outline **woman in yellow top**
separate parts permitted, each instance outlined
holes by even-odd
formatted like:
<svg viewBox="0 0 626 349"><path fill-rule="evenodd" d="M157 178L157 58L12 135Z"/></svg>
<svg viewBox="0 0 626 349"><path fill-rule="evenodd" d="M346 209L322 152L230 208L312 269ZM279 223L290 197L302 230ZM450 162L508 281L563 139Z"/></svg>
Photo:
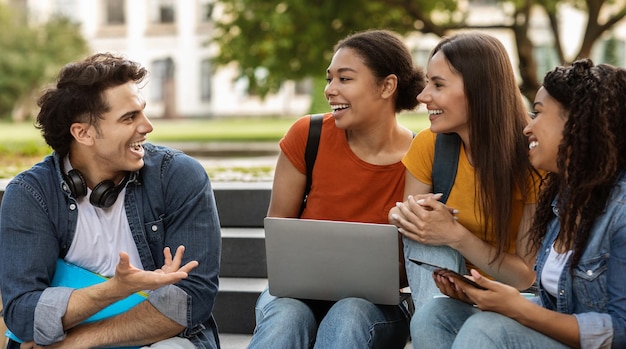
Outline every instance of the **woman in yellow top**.
<svg viewBox="0 0 626 349"><path fill-rule="evenodd" d="M407 274L416 311L438 291L432 277L432 272L413 263L408 259L416 259L466 273L466 262L491 277L520 289L527 289L534 281L533 256L526 253L526 236L535 207L540 178L527 157L528 141L522 131L530 120L517 84L507 52L500 41L488 35L470 31L445 38L431 52L427 69L427 86L416 98L427 107L431 126L417 135L403 161L407 169L404 196L406 201L398 203L389 213L389 222L397 226L403 237ZM432 194L432 172L435 149L435 138L438 133L455 133L460 137L461 143L456 177L446 204L440 202L440 193ZM411 328L413 343L419 342L419 334ZM453 156L447 153L436 156Z"/></svg>

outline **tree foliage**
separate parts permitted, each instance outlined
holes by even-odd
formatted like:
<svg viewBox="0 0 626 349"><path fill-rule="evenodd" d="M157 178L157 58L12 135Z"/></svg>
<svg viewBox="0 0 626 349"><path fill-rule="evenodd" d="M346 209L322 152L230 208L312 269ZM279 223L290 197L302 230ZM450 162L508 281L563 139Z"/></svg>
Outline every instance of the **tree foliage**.
<svg viewBox="0 0 626 349"><path fill-rule="evenodd" d="M260 94L275 91L285 79L299 79L311 76L322 76L332 54L332 45L343 37L352 32L375 26L388 28L403 33L415 30L415 22L401 6L390 6L389 1L356 1L292 0L280 1L236 0L218 0L222 7L216 27L216 33L213 39L220 47L220 52L216 59L218 66L237 62L241 70L241 75L249 79L251 90ZM432 10L437 6L452 8L456 5L450 0L440 1L438 5L429 0L407 1L424 10ZM259 69L267 70L270 74L259 74Z"/></svg>
<svg viewBox="0 0 626 349"><path fill-rule="evenodd" d="M77 25L64 18L58 17L40 25L27 25L24 14L16 13L7 6L0 4L0 46L2 50L0 57L0 118L8 118L12 115L16 119L20 119L30 116L35 106L35 98L45 84L53 80L61 67L68 62L76 59L85 54L88 50L86 41L82 38Z"/></svg>
<svg viewBox="0 0 626 349"><path fill-rule="evenodd" d="M408 34L415 31L443 36L459 29L503 29L512 31L517 51L522 92L531 99L538 87L536 62L533 56L533 44L529 35L531 10L539 8L546 14L549 20L555 47L561 63L570 62L579 57L588 57L595 42L626 15L626 8L614 4L623 0L496 0L497 4L506 15L502 22L479 27L466 21L472 9L455 0L380 0L376 1L358 0L327 1L323 0L290 0L274 1L244 0L217 0L221 12L217 12L216 34L213 40L219 47L219 53L215 59L217 66L237 62L241 76L248 79L251 91L262 95L276 91L284 80L323 76L332 54L332 46L340 39L353 32L373 28L384 28L393 30L401 34ZM580 8L589 14L581 48L575 57L565 57L561 39L562 35L558 20L561 7L564 3Z"/></svg>

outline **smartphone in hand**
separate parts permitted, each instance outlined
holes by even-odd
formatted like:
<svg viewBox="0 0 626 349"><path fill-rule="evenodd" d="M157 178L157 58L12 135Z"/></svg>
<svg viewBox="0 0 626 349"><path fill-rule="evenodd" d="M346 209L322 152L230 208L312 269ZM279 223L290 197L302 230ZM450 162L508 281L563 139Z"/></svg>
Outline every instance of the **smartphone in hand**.
<svg viewBox="0 0 626 349"><path fill-rule="evenodd" d="M463 282L474 287L483 290L487 290L475 282L452 270L425 262L415 259L409 258L410 261L433 272L434 273L441 276L453 278L458 281Z"/></svg>

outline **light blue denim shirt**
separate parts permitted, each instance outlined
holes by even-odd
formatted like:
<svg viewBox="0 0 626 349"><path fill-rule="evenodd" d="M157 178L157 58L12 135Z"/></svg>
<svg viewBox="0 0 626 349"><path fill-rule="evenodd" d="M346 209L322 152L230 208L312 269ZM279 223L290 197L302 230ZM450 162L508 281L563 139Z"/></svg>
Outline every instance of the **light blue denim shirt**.
<svg viewBox="0 0 626 349"><path fill-rule="evenodd" d="M543 306L549 309L568 314L574 314L578 322L582 348L626 348L626 172L624 172L613 189L603 214L598 217L593 225L589 240L578 265L570 272L571 256L566 264L558 284L558 297L552 297L541 287L540 276L552 245L557 237L559 231L558 212L555 199L552 205L555 218L549 225L547 233L537 259L537 280L540 299Z"/></svg>
<svg viewBox="0 0 626 349"><path fill-rule="evenodd" d="M180 245L186 246L183 263L196 259L200 265L190 272L188 277L175 285L166 286L151 292L148 301L167 317L186 327L181 336L188 338L199 348L205 348L203 338L217 336L217 331L212 312L217 291L221 246L220 226L211 184L204 168L194 159L177 150L145 144L144 168L133 174L127 186L124 203L129 225L145 270L155 270L164 264L163 248L169 246L173 251ZM60 318L64 315L72 289L48 286L55 272L56 260L65 256L73 240L77 223L78 206L62 176L58 156L52 154L30 169L18 175L7 185L0 209L0 286L4 308L4 320L11 331L21 339L34 340L41 345L47 345L65 338Z"/></svg>

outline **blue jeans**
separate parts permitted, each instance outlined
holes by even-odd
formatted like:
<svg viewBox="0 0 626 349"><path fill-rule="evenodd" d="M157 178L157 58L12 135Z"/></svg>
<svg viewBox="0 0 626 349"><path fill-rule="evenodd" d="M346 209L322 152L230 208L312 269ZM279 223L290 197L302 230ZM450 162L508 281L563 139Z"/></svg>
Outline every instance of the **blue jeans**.
<svg viewBox="0 0 626 349"><path fill-rule="evenodd" d="M433 272L410 261L410 258L415 259L456 271L463 274L466 273L465 262L464 258L458 251L446 246L433 246L422 244L407 238L403 236L405 263L406 271L414 307L416 311L440 292L435 283L432 276Z"/></svg>
<svg viewBox="0 0 626 349"><path fill-rule="evenodd" d="M475 348L488 349L494 348L539 349L564 349L569 347L541 333L529 328L510 318L500 314L492 312L482 311L475 307L457 300L448 298L437 298L428 303L415 313L411 325L421 334L419 339L413 339L414 348L426 349L433 348L471 349Z"/></svg>
<svg viewBox="0 0 626 349"><path fill-rule="evenodd" d="M288 298L278 298L271 295L267 289L258 298L256 308L256 327L248 348L272 349L324 348L358 349L369 348L404 348L409 337L408 319L409 315L403 303L397 306L385 305L377 305L360 298L347 298L336 302L310 301Z"/></svg>
<svg viewBox="0 0 626 349"><path fill-rule="evenodd" d="M419 243L404 237L403 238L405 264L407 276L411 292L415 313L424 305L433 299L434 295L441 294L432 277L433 272L410 261L409 258L415 259L450 269L462 273L466 273L465 261L463 256L458 251L446 246L432 246ZM416 349L423 335L414 323L415 316L413 316L410 326L410 331L413 344Z"/></svg>

